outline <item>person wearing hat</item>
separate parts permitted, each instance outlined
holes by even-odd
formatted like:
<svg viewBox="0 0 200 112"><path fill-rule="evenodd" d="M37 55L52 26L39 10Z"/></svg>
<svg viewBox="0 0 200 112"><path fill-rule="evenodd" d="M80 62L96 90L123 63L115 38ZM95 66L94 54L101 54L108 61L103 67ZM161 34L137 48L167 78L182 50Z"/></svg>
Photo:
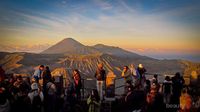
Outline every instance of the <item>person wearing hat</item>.
<svg viewBox="0 0 200 112"><path fill-rule="evenodd" d="M143 75L146 71L146 70L143 66L142 64L139 64L137 69L140 75Z"/></svg>
<svg viewBox="0 0 200 112"><path fill-rule="evenodd" d="M28 93L28 95L32 103L34 96L35 96L39 95L41 99L42 102L44 98L42 91L39 89L38 83L34 83L36 82L32 83L31 87L31 91L32 92Z"/></svg>
<svg viewBox="0 0 200 112"><path fill-rule="evenodd" d="M38 83L34 82L33 82L31 86L31 92L28 93L28 97L30 98L31 104L31 105L33 112L40 112L41 110L42 103L44 99L43 93L39 88Z"/></svg>
<svg viewBox="0 0 200 112"><path fill-rule="evenodd" d="M50 80L49 81L46 85L46 94L44 103L45 111L50 112L55 112L56 108L56 104L55 103L57 99L56 92L57 94L57 89L55 84L53 80L52 79Z"/></svg>
<svg viewBox="0 0 200 112"><path fill-rule="evenodd" d="M141 89L144 89L144 84L146 80L145 75L146 70L141 63L140 65L139 63L137 70L138 71L140 76L139 82L138 86L139 85L138 87Z"/></svg>

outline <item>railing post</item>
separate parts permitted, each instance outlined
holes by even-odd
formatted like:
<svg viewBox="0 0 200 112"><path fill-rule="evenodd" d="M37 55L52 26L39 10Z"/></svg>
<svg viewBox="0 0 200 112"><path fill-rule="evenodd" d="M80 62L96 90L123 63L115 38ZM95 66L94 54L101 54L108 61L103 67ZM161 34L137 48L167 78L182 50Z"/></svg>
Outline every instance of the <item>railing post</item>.
<svg viewBox="0 0 200 112"><path fill-rule="evenodd" d="M82 94L83 95L82 97L84 100L84 91L85 89L84 84L84 80L86 79L82 79L83 81Z"/></svg>

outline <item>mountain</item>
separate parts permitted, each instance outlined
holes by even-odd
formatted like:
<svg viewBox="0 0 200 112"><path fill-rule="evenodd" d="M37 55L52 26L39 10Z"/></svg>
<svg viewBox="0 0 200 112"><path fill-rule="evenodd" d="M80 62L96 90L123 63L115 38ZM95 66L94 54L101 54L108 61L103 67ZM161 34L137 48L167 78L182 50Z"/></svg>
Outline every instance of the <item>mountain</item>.
<svg viewBox="0 0 200 112"><path fill-rule="evenodd" d="M95 54L100 52L95 49L89 46L86 46L71 38L65 38L65 39L61 41L47 49L40 53L43 54L76 54L74 55L81 54L86 54L84 55L91 54Z"/></svg>
<svg viewBox="0 0 200 112"><path fill-rule="evenodd" d="M157 74L168 74L172 75L178 72L191 75L189 74L193 71L197 71L199 75L200 64L198 63L195 64L191 62L187 62L183 60L159 60L136 54L122 49L118 47L108 46L102 44L98 44L94 46L86 46L82 44L71 38L66 38L39 54L31 53L24 53L16 52L14 53L0 52L0 63L6 71L6 73L11 73L24 74L32 75L34 71L34 68L41 64L50 66L51 70L56 70L55 75L60 68L67 70L70 75L73 69L79 69L83 77L87 77L94 78L94 74L98 63L103 63L104 67L108 71L112 71L118 76L120 76L123 66L133 64L136 66L141 63L142 63L147 70L148 73Z"/></svg>
<svg viewBox="0 0 200 112"><path fill-rule="evenodd" d="M116 56L125 58L129 57L128 58L140 59L139 58L141 59L142 58L150 58L148 57L139 55L135 53L127 51L121 48L112 46L109 46L101 44L96 44L98 45L91 46L93 47L100 51L100 52L105 53L107 54Z"/></svg>
<svg viewBox="0 0 200 112"><path fill-rule="evenodd" d="M86 46L75 40L71 38L66 38L61 41L47 49L40 53L43 54L61 54L76 55L80 55L97 54L107 54L119 57L127 58L142 59L140 58L146 59L150 57L148 57L139 55L135 53L127 51L121 48L112 46L102 45L104 44L99 44L92 46Z"/></svg>

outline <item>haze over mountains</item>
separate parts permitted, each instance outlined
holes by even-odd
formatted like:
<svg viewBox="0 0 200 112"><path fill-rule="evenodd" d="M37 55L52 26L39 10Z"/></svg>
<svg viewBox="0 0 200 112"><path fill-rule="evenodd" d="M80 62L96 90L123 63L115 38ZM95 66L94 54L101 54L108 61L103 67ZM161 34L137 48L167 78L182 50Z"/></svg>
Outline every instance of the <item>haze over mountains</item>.
<svg viewBox="0 0 200 112"><path fill-rule="evenodd" d="M108 46L102 44L98 44L93 46L86 46L75 40L71 38L65 38L65 39L50 47L39 54L29 53L14 53L0 52L0 63L6 71L8 73L22 73L32 75L35 67L41 64L48 65L53 70L57 68L64 68L70 71L73 69L79 69L85 77L93 77L95 71L98 63L103 63L106 70L108 71L112 71L116 74L119 75L121 71L120 70L124 65L128 65L133 64L136 66L141 62L145 67L149 73L153 73L172 74L179 72L184 73L187 68L187 73L191 73L191 70L195 70L199 71L199 63L192 63L187 61L177 60L159 60L136 54L125 50L118 47ZM191 66L189 65L196 66L190 70Z"/></svg>

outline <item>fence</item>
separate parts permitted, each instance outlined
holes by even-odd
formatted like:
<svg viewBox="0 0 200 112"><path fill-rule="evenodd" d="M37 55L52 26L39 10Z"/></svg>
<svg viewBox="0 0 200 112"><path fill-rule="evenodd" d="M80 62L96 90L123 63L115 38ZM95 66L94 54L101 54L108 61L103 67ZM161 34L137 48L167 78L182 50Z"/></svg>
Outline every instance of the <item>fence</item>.
<svg viewBox="0 0 200 112"><path fill-rule="evenodd" d="M81 79L82 81L83 86L82 89L82 98L86 98L87 96L86 92L87 94L90 90L95 89L96 85L96 79L88 78L83 78ZM114 88L115 96L120 96L124 94L124 92L125 82L123 77L116 77L114 80ZM161 84L163 82L166 75L167 74L157 74L158 75L158 79ZM146 78L149 79L153 77L154 74L155 76L155 74L149 73L145 73ZM90 88L89 86L85 86L85 83L91 81L92 83L90 84ZM169 74L167 76L173 77L175 75ZM105 86L104 90L105 92L107 88ZM94 87L91 87L92 84L94 84Z"/></svg>

